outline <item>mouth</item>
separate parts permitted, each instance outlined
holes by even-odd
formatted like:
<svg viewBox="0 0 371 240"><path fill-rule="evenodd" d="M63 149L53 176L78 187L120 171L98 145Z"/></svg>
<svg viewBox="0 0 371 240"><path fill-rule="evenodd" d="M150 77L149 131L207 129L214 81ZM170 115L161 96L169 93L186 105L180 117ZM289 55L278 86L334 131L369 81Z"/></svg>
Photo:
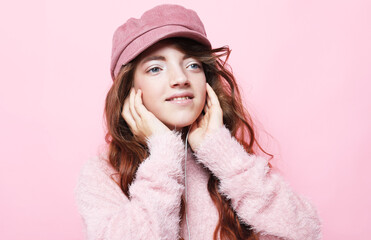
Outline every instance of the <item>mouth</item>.
<svg viewBox="0 0 371 240"><path fill-rule="evenodd" d="M166 101L184 101L189 99L193 99L193 97L185 96L183 97L177 97L166 99Z"/></svg>
<svg viewBox="0 0 371 240"><path fill-rule="evenodd" d="M171 95L168 99L167 97L166 102L173 104L175 105L173 106L178 106L183 107L190 106L193 104L194 94L191 92L180 92L182 93L178 93Z"/></svg>
<svg viewBox="0 0 371 240"><path fill-rule="evenodd" d="M185 92L181 93L177 93L172 95L166 99L164 100L167 101L171 101L169 102L176 101L183 101L192 100L194 97L193 93L189 92Z"/></svg>

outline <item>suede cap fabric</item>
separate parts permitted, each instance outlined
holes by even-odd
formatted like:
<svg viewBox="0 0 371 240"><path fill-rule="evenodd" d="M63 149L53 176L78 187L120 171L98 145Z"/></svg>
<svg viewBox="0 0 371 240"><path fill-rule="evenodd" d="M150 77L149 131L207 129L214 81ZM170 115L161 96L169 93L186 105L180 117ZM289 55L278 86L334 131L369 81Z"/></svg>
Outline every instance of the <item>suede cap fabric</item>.
<svg viewBox="0 0 371 240"><path fill-rule="evenodd" d="M179 5L169 4L161 4L145 12L139 19L133 18L128 19L126 23L117 28L113 37L112 47L111 68L110 66L112 80L115 79L122 65L126 64L132 60L149 47L160 40L172 37L183 37L192 39L197 41L211 49L211 44L208 39L202 22L195 11L183 7Z"/></svg>

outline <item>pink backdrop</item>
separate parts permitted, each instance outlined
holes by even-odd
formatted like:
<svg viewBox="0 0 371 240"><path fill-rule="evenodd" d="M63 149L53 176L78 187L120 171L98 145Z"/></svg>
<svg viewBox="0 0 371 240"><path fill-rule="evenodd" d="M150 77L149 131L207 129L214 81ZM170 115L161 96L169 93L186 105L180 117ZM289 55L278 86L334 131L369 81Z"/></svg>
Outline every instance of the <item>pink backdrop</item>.
<svg viewBox="0 0 371 240"><path fill-rule="evenodd" d="M203 21L214 47L228 44L232 50L230 62L242 87L246 103L262 130L260 137L267 150L276 155L273 163L297 192L309 198L317 207L323 222L323 239L369 239L371 216L371 198L369 170L371 166L371 103L370 99L371 79L371 1L316 0L312 1L227 1L217 1L181 0L175 2L196 10ZM36 0L32 1L8 1L0 6L1 53L0 120L0 238L10 240L32 239L45 240L83 239L82 224L74 203L73 192L80 166L103 145L103 107L105 95L110 85L109 66L112 34L118 25L131 16L139 17L143 11L164 1L104 1L81 0L47 1Z"/></svg>

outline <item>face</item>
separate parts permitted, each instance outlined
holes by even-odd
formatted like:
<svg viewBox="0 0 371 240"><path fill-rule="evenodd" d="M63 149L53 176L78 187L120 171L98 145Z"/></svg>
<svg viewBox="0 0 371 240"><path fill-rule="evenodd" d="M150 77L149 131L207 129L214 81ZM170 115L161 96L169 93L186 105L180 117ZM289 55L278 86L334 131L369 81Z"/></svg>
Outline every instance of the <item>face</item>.
<svg viewBox="0 0 371 240"><path fill-rule="evenodd" d="M163 41L155 44L141 54L136 68L134 74L134 88L143 90L142 98L144 106L166 125L171 129L179 129L183 127L191 125L198 117L201 113L205 105L206 89L206 79L201 62L192 57L188 56L183 52L177 48L171 42Z"/></svg>

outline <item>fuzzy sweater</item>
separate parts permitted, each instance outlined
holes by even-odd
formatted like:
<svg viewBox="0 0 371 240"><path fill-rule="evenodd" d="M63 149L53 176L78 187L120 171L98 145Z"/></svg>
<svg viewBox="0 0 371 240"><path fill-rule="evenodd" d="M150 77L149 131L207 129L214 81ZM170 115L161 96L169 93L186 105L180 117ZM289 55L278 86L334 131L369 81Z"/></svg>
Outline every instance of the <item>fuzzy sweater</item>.
<svg viewBox="0 0 371 240"><path fill-rule="evenodd" d="M186 162L187 202L187 216L191 239L196 240L211 240L219 218L218 213L207 189L207 185L210 170L220 181L219 191L229 199L240 220L252 226L255 231L259 233L262 240L274 239L297 240L316 240L321 238L321 222L314 207L309 201L293 192L289 186L279 174L269 168L268 162L265 158L246 153L243 148L230 133L227 128L223 127L206 137L195 153L188 149ZM75 190L76 202L84 223L87 240L120 240L159 239L176 240L180 237L189 240L185 215L181 220L179 216L181 197L185 190L184 169L184 160L185 156L184 145L180 135L176 131L163 134L153 135L148 140L150 156L141 163L138 169L134 180L129 188L130 200L124 194L116 182L118 178L110 177L115 171L111 166L104 155L90 159L83 167Z"/></svg>

